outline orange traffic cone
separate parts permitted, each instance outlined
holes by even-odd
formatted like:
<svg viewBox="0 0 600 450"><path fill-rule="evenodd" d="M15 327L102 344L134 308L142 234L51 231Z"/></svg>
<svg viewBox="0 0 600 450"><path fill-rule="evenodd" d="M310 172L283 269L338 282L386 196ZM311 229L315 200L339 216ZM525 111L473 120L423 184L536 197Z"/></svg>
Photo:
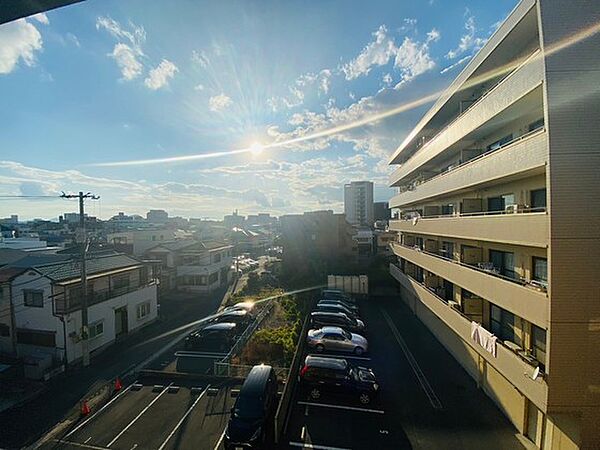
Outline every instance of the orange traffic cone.
<svg viewBox="0 0 600 450"><path fill-rule="evenodd" d="M91 411L89 406L87 402L87 400L84 400L81 407L81 415L83 416L87 416L90 412Z"/></svg>
<svg viewBox="0 0 600 450"><path fill-rule="evenodd" d="M117 377L114 384L114 389L116 393L122 389L122 383L119 377Z"/></svg>

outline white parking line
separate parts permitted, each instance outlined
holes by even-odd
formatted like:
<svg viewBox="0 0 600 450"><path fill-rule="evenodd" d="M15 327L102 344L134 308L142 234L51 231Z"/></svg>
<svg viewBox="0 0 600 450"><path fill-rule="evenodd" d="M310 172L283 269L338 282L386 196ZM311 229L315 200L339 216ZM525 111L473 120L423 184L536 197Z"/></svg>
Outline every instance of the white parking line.
<svg viewBox="0 0 600 450"><path fill-rule="evenodd" d="M214 448L214 450L218 450L224 438L226 432L226 428L225 428L222 433Z"/></svg>
<svg viewBox="0 0 600 450"><path fill-rule="evenodd" d="M123 395L130 389L133 384L138 383L136 381L130 385L119 393L95 413L89 417L77 426L66 435L65 434L64 439L68 438L70 436L80 429L97 416L102 412L110 405Z"/></svg>
<svg viewBox="0 0 600 450"><path fill-rule="evenodd" d="M327 446L309 443L306 443L290 441L288 445L303 448L313 449L318 450L350 450L352 449L343 448L339 447Z"/></svg>
<svg viewBox="0 0 600 450"><path fill-rule="evenodd" d="M366 408L354 407L342 405L327 404L301 401L296 402L301 405L313 406L337 409L365 412L372 413L383 414L386 412L382 410L370 409Z"/></svg>
<svg viewBox="0 0 600 450"><path fill-rule="evenodd" d="M174 384L171 382L168 386L163 389L140 413L127 425L117 435L113 440L108 443L107 447L109 447L117 441L136 421L156 402L163 394L167 392L169 387Z"/></svg>
<svg viewBox="0 0 600 450"><path fill-rule="evenodd" d="M210 383L202 393L201 393L179 421L164 441L159 448L159 450L163 450L165 446L185 420L195 407L202 397L208 390L210 387Z"/></svg>
<svg viewBox="0 0 600 450"><path fill-rule="evenodd" d="M83 443L79 443L74 441L70 441L62 439L54 439L54 442L58 443L86 449L93 450L111 450L106 447L96 446Z"/></svg>
<svg viewBox="0 0 600 450"><path fill-rule="evenodd" d="M439 410L443 409L443 406L434 391L411 352L389 315L384 309L381 309L382 314L386 320L395 338L406 357L416 377L434 409Z"/></svg>
<svg viewBox="0 0 600 450"><path fill-rule="evenodd" d="M307 355L309 356L318 357L330 358L345 359L352 359L369 361L372 359L369 357L363 357L351 355L339 354L340 355L334 354L333 354L311 353Z"/></svg>

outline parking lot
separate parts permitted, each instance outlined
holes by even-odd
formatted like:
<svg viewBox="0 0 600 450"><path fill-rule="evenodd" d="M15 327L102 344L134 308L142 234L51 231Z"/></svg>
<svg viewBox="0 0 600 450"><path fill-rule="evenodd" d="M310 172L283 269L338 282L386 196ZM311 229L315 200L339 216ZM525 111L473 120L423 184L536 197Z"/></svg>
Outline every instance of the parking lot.
<svg viewBox="0 0 600 450"><path fill-rule="evenodd" d="M214 385L198 383L198 386L188 382L184 385L171 381L166 383L156 384L133 384L126 387L103 407L89 416L61 438L47 443L43 448L62 449L122 449L126 450L151 448L163 450L176 449L215 449L222 448L223 434L235 399L231 395L231 390L239 388L239 384Z"/></svg>
<svg viewBox="0 0 600 450"><path fill-rule="evenodd" d="M361 303L361 316L366 324L370 351L361 357L343 356L353 363L372 368L381 387L379 398L367 405L339 394L324 395L316 402L300 389L296 390L283 448L310 448L326 450L365 449L439 449L495 449L525 448L516 437L514 429L489 398L476 388L475 383L428 331L396 297L365 301ZM326 352L326 356L341 356Z"/></svg>

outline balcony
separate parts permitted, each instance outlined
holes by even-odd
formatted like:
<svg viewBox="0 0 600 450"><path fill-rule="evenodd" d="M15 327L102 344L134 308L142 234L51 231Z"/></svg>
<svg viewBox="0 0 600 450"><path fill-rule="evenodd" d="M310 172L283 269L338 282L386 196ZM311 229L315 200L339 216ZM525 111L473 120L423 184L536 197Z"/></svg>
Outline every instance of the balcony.
<svg viewBox="0 0 600 450"><path fill-rule="evenodd" d="M471 188L510 176L515 179L543 172L547 161L547 134L543 128L522 136L510 142L495 150L484 153L453 168L430 178L421 180L390 199L390 207L401 207L424 201L434 197L450 194L459 190ZM397 179L395 171L389 180Z"/></svg>
<svg viewBox="0 0 600 450"><path fill-rule="evenodd" d="M549 303L546 293L535 287L518 280L510 279L485 270L431 253L396 243L391 245L395 254L479 296L543 328L547 327Z"/></svg>
<svg viewBox="0 0 600 450"><path fill-rule="evenodd" d="M95 291L90 291L88 294L88 307L93 305L138 291L156 286L158 281L152 280L147 283L139 285L125 286L117 288L104 289ZM55 297L55 314L66 314L81 309L81 296L70 296L65 298L63 293Z"/></svg>
<svg viewBox="0 0 600 450"><path fill-rule="evenodd" d="M548 215L544 212L523 212L521 213L489 213L440 216L408 220L391 220L389 226L391 230L402 232L462 239L486 241L546 248L549 240L548 222Z"/></svg>
<svg viewBox="0 0 600 450"><path fill-rule="evenodd" d="M459 311L451 307L439 297L420 283L404 274L396 265L390 263L390 273L399 283L412 293L434 314L469 346L504 376L540 409L545 412L547 408L547 384L543 378L533 379L525 375L532 373L534 367L499 341L497 347L497 356L495 357L473 342L470 337L471 329L471 321Z"/></svg>
<svg viewBox="0 0 600 450"><path fill-rule="evenodd" d="M538 50L525 60L521 65L483 96L466 111L451 122L429 141L393 173L389 184L395 185L416 171L428 161L439 155L450 147L458 143L467 136L519 101L541 84L544 76L543 61Z"/></svg>

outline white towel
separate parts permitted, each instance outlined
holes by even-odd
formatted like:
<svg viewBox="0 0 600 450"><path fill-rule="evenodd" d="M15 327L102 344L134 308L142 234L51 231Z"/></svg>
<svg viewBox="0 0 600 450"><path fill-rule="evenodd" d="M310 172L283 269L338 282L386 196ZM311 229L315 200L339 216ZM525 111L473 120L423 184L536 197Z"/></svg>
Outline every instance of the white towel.
<svg viewBox="0 0 600 450"><path fill-rule="evenodd" d="M479 323L472 321L471 324L471 339L495 357L496 357L497 339L494 335L480 325Z"/></svg>

